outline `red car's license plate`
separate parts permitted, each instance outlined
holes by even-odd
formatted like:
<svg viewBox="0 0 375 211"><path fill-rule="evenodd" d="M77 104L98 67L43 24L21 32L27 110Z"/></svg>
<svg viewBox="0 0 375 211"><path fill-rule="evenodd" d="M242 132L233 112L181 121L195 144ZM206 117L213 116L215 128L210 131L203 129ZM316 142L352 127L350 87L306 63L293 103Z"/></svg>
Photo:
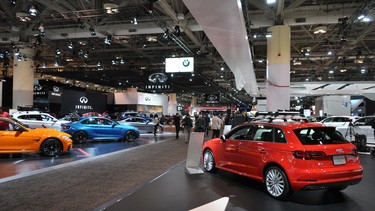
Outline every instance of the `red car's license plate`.
<svg viewBox="0 0 375 211"><path fill-rule="evenodd" d="M333 164L336 165L344 165L346 164L346 160L344 155L335 155L337 156L333 156Z"/></svg>

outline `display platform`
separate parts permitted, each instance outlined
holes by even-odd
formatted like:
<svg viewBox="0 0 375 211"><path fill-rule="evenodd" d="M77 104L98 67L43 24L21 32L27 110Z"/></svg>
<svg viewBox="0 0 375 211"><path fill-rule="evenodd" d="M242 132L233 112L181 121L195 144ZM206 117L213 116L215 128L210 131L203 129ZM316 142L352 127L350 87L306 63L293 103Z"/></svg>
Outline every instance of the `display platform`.
<svg viewBox="0 0 375 211"><path fill-rule="evenodd" d="M0 170L0 182L7 181L9 177L19 178L23 175L29 176L34 171L42 171L43 169L61 165L65 165L69 163L87 158L98 156L122 150L136 147L157 142L158 141L165 141L174 138L175 133L170 131L166 131L156 136L152 134L141 134L141 137L133 142L128 142L111 140L95 141L89 141L83 144L73 144L73 148L69 152L60 154L59 156L53 157L49 157L43 156L39 153L26 153L22 154L18 153L14 154L0 154Z"/></svg>
<svg viewBox="0 0 375 211"><path fill-rule="evenodd" d="M97 208L96 210L117 211L124 210L151 211L163 211L167 210L182 211L195 209L225 197L230 198L227 205L224 210L231 211L258 210L266 211L271 210L301 210L306 211L313 210L326 211L324 210L351 211L367 211L374 210L375 202L373 195L375 188L375 178L373 174L375 171L375 158L367 154L361 154L360 158L364 168L364 179L357 185L351 186L339 193L333 193L325 190L313 191L305 191L295 192L288 201L278 201L268 196L263 188L263 184L244 177L223 171L213 174L208 173L191 175L185 172L185 162L181 163L161 176L151 182L140 187L130 193L125 193L121 196L110 201Z"/></svg>

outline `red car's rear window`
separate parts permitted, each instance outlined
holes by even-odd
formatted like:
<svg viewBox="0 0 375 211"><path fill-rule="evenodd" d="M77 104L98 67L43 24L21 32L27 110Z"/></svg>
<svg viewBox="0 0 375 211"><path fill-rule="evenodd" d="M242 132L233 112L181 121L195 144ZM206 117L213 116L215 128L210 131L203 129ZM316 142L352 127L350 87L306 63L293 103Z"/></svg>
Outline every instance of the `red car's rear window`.
<svg viewBox="0 0 375 211"><path fill-rule="evenodd" d="M302 128L294 130L294 132L299 139L302 144L305 145L318 145L335 144L339 144L348 143L348 142L340 133L335 130L335 128L327 127L318 127L314 128Z"/></svg>

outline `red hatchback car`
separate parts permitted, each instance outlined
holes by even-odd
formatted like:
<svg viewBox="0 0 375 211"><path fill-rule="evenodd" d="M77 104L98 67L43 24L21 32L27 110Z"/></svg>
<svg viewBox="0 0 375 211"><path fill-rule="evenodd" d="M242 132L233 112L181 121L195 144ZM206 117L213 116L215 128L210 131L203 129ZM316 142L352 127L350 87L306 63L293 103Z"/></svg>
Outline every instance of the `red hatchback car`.
<svg viewBox="0 0 375 211"><path fill-rule="evenodd" d="M222 169L260 181L265 184L266 191L271 197L282 200L287 198L293 191L325 189L336 191L342 190L348 186L359 183L362 179L363 169L360 162L356 147L351 143L346 140L336 131L334 127L325 126L319 123L283 122L265 122L257 121L243 124L234 128L222 137L206 141L203 146L202 151L204 169L209 172L214 172L218 169Z"/></svg>

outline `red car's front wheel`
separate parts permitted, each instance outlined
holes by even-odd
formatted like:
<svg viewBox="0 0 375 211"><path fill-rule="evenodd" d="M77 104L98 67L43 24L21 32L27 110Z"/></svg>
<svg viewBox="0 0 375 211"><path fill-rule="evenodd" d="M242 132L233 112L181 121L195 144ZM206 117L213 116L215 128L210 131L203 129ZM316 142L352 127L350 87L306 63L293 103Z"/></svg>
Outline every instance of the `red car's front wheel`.
<svg viewBox="0 0 375 211"><path fill-rule="evenodd" d="M215 165L216 165L215 161L214 156L211 150L205 150L204 153L203 158L203 162L204 168L207 172L211 172L212 173L216 171L217 171L217 169Z"/></svg>

